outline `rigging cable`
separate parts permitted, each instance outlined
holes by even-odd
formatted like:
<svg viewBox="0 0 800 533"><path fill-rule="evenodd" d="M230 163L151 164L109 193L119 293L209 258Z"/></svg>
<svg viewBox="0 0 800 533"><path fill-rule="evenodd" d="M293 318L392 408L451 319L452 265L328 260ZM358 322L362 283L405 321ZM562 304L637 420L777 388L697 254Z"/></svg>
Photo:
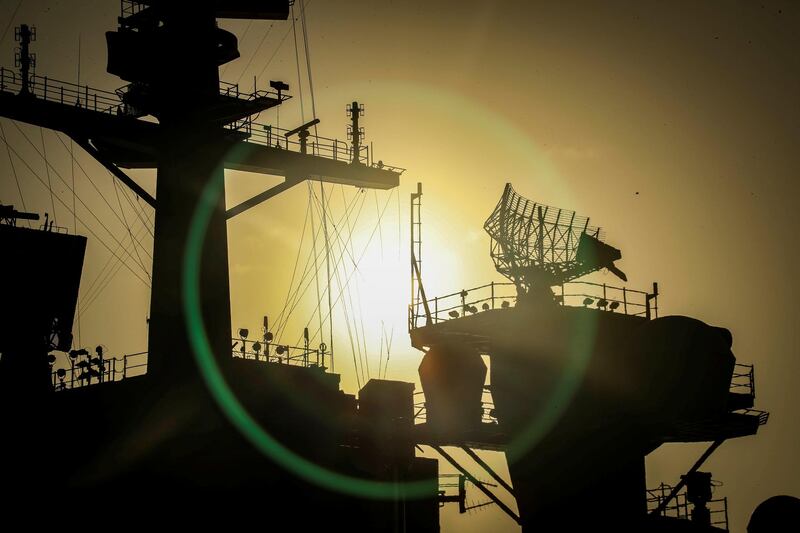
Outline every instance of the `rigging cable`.
<svg viewBox="0 0 800 533"><path fill-rule="evenodd" d="M128 204L136 214L139 220L148 232L151 237L154 237L154 220L144 212L144 207L142 207L139 196L127 187L122 188L123 196ZM117 178L109 171L106 172L114 179ZM134 199L132 201L128 194L133 195Z"/></svg>
<svg viewBox="0 0 800 533"><path fill-rule="evenodd" d="M367 242L358 258L357 262L360 262L364 256L368 247L375 235L377 228L373 228L371 233L367 240ZM345 281L345 287L349 284L350 280L357 270L352 270ZM342 290L341 287L339 293L334 301L334 305L338 303L342 296ZM388 205L388 199L382 210L384 213ZM321 332L318 330L314 333L314 337ZM307 328L310 324L310 320L306 325ZM363 201L362 204L363 207Z"/></svg>
<svg viewBox="0 0 800 533"><path fill-rule="evenodd" d="M285 319L287 322L289 317L299 303L301 299L308 290L312 281L310 278L307 283L306 279L310 276L311 272L310 268L311 264L311 254L309 254L304 271L303 275L294 294L293 302ZM349 211L355 207L355 202L359 196L354 196L353 200L346 210ZM275 334L276 337L280 337L286 324L285 320L281 327L280 333ZM318 302L320 302L315 311L321 313L321 297ZM314 319L313 313L306 326L307 328ZM322 228L320 227L315 230L315 235L318 235ZM316 259L320 257L322 252L318 252L314 257ZM363 206L363 201L359 209L359 214ZM316 332L322 331L322 325ZM345 217L342 215L339 222ZM311 339L315 340L316 336ZM302 287L302 293L300 291ZM305 285L303 289L304 282Z"/></svg>
<svg viewBox="0 0 800 533"><path fill-rule="evenodd" d="M366 335L363 320L363 311L361 307L361 298L358 280L359 280L358 276L355 283L356 293L356 300L358 304L358 315L361 326L361 338L359 341L363 346L363 355L366 365L366 372L368 377L372 377L369 369L368 354L366 343ZM348 229L348 241L344 244L346 251L348 247L352 248L352 237L354 226L351 226L349 218L348 216L345 221ZM354 315L356 314L352 301L352 293L348 290L348 298L350 301L350 305ZM342 200L345 201L344 190L344 186L339 187L342 196ZM359 353L361 356L361 350L359 345ZM337 284L339 281L338 274L337 276Z"/></svg>
<svg viewBox="0 0 800 533"><path fill-rule="evenodd" d="M308 194L309 192L308 198L307 209L311 212L313 243L314 269L314 277L316 288L317 304L316 311L318 315L320 330L323 327L322 314L320 310L321 304L321 299L319 283L319 270L317 260L317 237L316 230L314 226L314 213L312 207L312 203L313 187L312 182L307 182Z"/></svg>
<svg viewBox="0 0 800 533"><path fill-rule="evenodd" d="M305 117L303 97L299 55L296 31L296 19L294 15L293 4L291 8L292 24L292 31L294 39L295 52L298 86L298 91L300 99L301 115L302 123L305 123Z"/></svg>
<svg viewBox="0 0 800 533"><path fill-rule="evenodd" d="M108 286L120 270L123 265L122 261L112 256L109 257L101 270L90 285L82 299L81 312L85 312L103 292ZM145 228L141 227L137 232L138 235ZM95 283L100 282L95 289ZM119 245L115 251L119 249ZM106 268L110 269L106 272Z"/></svg>
<svg viewBox="0 0 800 533"><path fill-rule="evenodd" d="M70 155L73 159L73 172L76 164L82 173L87 179L98 194L102 199L112 213L114 214L118 221L126 227L130 233L127 221L124 216L124 211L121 216L118 214L89 174L76 158L74 158L72 151L72 145L70 145ZM152 261L152 256L147 250L145 246L137 238L136 242L148 256ZM57 135L58 139L65 148L66 150L67 146L65 142ZM143 262L140 259L139 263L145 271L147 270ZM115 194L116 192L116 178L114 178L113 183L115 187ZM113 174L109 173L113 179ZM119 197L117 197L118 202L119 204ZM121 204L119 209L122 209Z"/></svg>
<svg viewBox="0 0 800 533"><path fill-rule="evenodd" d="M272 55L268 61L266 62L257 76L259 80L280 50L283 44L291 32L292 32L292 28L289 28L285 33ZM304 3L305 6L307 6L312 2L309 0Z"/></svg>
<svg viewBox="0 0 800 533"><path fill-rule="evenodd" d="M69 147L57 136L67 150L72 159L73 183L74 185L74 168L76 164L89 181L111 211L120 223L124 223L122 218L117 213L80 163L74 157L72 150L72 146ZM53 171L62 182L69 187L69 185L66 181L50 163L38 149L38 148L19 126L15 123L13 123L19 132L37 153ZM84 201L78 198L79 201L112 237L115 241L119 242L113 234L99 219L91 210ZM72 188L73 196L73 203L77 195L76 188ZM152 260L152 256L146 250L140 241L139 244ZM138 265L146 272L146 267L141 263ZM73 211L74 219L77 211ZM131 260L133 258L131 253Z"/></svg>
<svg viewBox="0 0 800 533"><path fill-rule="evenodd" d="M16 6L9 19L9 21L0 39L0 45L4 41L6 37L8 32L14 21L16 15L24 0L19 0Z"/></svg>
<svg viewBox="0 0 800 533"><path fill-rule="evenodd" d="M47 178L49 194L50 194L52 213L52 217L55 224L57 225L56 217L56 213L51 180L48 163L47 162L46 148L44 136L44 128L39 127L42 145L42 151L45 162L45 169Z"/></svg>
<svg viewBox="0 0 800 533"><path fill-rule="evenodd" d="M305 286L300 294L295 301L292 308L290 311L290 314L298 304L300 300L305 294L308 290L312 281L310 280L304 284ZM355 206L355 202L359 197L356 195L347 210L352 210ZM304 327L308 327L314 319L314 315L313 313ZM320 327L315 334L311 339L315 340L317 335L322 331L322 328ZM315 311L321 314L321 310L322 306L320 304ZM358 212L360 213L363 208L363 202L360 203ZM309 274L308 270L304 276L305 279ZM321 256L322 252L317 253L318 258ZM338 263L333 267L338 269ZM341 216L340 223L344 216L344 215ZM321 231L321 225L317 231ZM300 290L300 285L298 288L296 292ZM301 284L305 281L301 280ZM342 259L340 256L340 263ZM306 267L310 266L308 263ZM310 257L308 261L310 262Z"/></svg>
<svg viewBox="0 0 800 533"><path fill-rule="evenodd" d="M365 373L364 357L361 351L360 342L358 338L358 331L355 314L355 309L352 302L352 294L348 290L348 298L350 302L350 307L353 317L352 327L348 310L347 300L344 301L342 307L346 327L355 364L356 352L358 355L358 364L360 365L361 375L359 382L359 390L361 387L361 381L366 382ZM346 245L346 241L338 240L340 253L338 257L343 258L345 254L341 251ZM342 287L338 267L334 271L338 287ZM329 284L328 297L330 303L331 295L330 286ZM353 337L353 330L355 330L356 340L354 344ZM332 323L331 318L328 323Z"/></svg>
<svg viewBox="0 0 800 533"><path fill-rule="evenodd" d="M73 194L81 204L117 244L121 245L121 243L102 221L95 214L81 198L74 194L74 189L71 189L69 184L51 164L50 167L56 175ZM46 183L41 178L32 168L8 142L4 140L6 145L23 163L33 175L37 177L46 188ZM74 210L70 210L68 205L62 201L56 196L62 204L66 206L76 220L85 223L77 214ZM110 247L101 241L108 250L111 251ZM132 258L132 254L128 253L128 257ZM39 150L31 143L35 150ZM99 238L93 231L92 234Z"/></svg>
<svg viewBox="0 0 800 533"><path fill-rule="evenodd" d="M9 144L4 137L3 140L6 145L11 151L39 181L46 188L46 183L32 168L11 145ZM102 245L110 252L119 259L121 260L117 254L111 250L110 246L79 217L77 217L77 220L82 222L84 226L98 241ZM124 264L133 275L149 288L150 286L148 282L143 278L125 262ZM56 196L60 203L72 214L73 214L68 204L59 197ZM97 221L108 231L99 220ZM113 233L110 237L114 238ZM121 242L116 241L118 245ZM92 215L94 214L90 211L89 211Z"/></svg>
<svg viewBox="0 0 800 533"><path fill-rule="evenodd" d="M307 205L306 213L304 218L304 222L299 246L298 247L293 269L283 307L278 315L273 328L274 332L278 331L289 304L289 302L292 297L292 289L296 277L297 269L302 250L302 246L305 240L305 236L310 214L310 206ZM304 269L304 276L305 274L305 267Z"/></svg>
<svg viewBox="0 0 800 533"><path fill-rule="evenodd" d="M72 162L72 181L73 203L73 230L76 235L77 233L77 222L76 195L74 165L75 160L73 154L73 142L70 137L70 147L69 151ZM79 33L78 39L77 70L77 83L79 89L80 87L80 77L81 55L81 37ZM80 107L80 97L78 94L77 99L77 106ZM87 107L88 109L88 102L86 102Z"/></svg>
<svg viewBox="0 0 800 533"><path fill-rule="evenodd" d="M329 348L332 372L335 371L334 358L334 350L333 345L334 341L333 334L333 307L331 295L331 283L330 260L330 246L327 222L327 213L325 207L324 187L320 181L321 196L323 208L323 229L325 245L326 270L327 278L328 311L329 321L329 338L330 344Z"/></svg>
<svg viewBox="0 0 800 533"><path fill-rule="evenodd" d="M27 209L22 191L16 170L13 160L11 156L11 149L6 137L2 123L0 121L0 135L2 135L2 140L6 145L8 157L15 180L18 191L24 211L27 211ZM29 220L25 222L27 222L29 228L31 224Z"/></svg>
<svg viewBox="0 0 800 533"><path fill-rule="evenodd" d="M265 33L242 71L236 81L236 85L238 85L244 75L247 71L251 64L253 60L256 56L261 47L270 33L274 25L274 22L272 22Z"/></svg>
<svg viewBox="0 0 800 533"><path fill-rule="evenodd" d="M136 245L137 241L134 237L130 227L125 216L124 209L122 208L122 204L120 200L117 181L113 178L112 183L113 184L118 205L120 209L120 213L124 221L124 224L128 232L131 242L132 246L141 265L144 265L140 255L139 256L138 248ZM152 282L152 277L148 272L148 278Z"/></svg>
<svg viewBox="0 0 800 533"><path fill-rule="evenodd" d="M390 354L392 343L393 337L394 325L393 325L388 339L387 346L387 351L386 362L384 368L383 379L385 379L388 371L388 367L390 358Z"/></svg>
<svg viewBox="0 0 800 533"><path fill-rule="evenodd" d="M301 25L303 36L304 47L308 80L310 97L311 97L312 115L312 120L317 118L315 103L315 97L314 93L312 73L308 40L305 10L306 4L301 3L300 12L301 10ZM314 126L315 136L318 135L316 123Z"/></svg>
<svg viewBox="0 0 800 533"><path fill-rule="evenodd" d="M239 43L243 43L250 30L251 27L255 19L250 19L242 36L238 41ZM224 75L228 67L232 62L227 62L222 68L219 74L220 78Z"/></svg>
<svg viewBox="0 0 800 533"><path fill-rule="evenodd" d="M331 365L332 371L335 371L333 322L333 309L331 289L330 254L330 242L327 223L327 204L325 200L325 196L324 183L320 179L319 181L322 204L323 230L326 250L326 272L328 292L329 322L329 334ZM316 119L316 115L315 98L313 88L313 82L308 41L306 20L305 13L306 4L301 2L301 26L303 34L304 47L312 110L313 119ZM297 54L296 34L295 32L295 49ZM317 134L317 129L315 124L315 137ZM298 78L299 76L299 59L298 61ZM301 91L301 108L302 106L302 93ZM293 32L294 30L294 20L293 22Z"/></svg>

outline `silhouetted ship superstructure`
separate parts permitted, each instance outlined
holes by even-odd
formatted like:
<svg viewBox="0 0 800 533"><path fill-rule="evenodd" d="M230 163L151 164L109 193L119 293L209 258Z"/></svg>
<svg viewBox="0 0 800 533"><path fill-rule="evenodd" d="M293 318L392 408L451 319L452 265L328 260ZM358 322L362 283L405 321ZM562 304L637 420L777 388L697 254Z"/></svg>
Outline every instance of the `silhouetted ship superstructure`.
<svg viewBox="0 0 800 533"><path fill-rule="evenodd" d="M265 345L260 365L245 357L231 357L230 309L226 220L307 179L378 189L396 187L401 169L373 162L368 148L360 143L359 103L351 104L352 143L346 143L310 135L316 120L289 131L254 125L250 116L285 102L288 84L273 80L269 89L243 94L236 85L219 84L218 67L238 57L236 36L218 27L216 18L286 20L292 1L241 1L205 2L123 1L118 31L107 32L108 71L129 83L113 93L32 75L29 46L34 34L29 26L20 26L20 71L0 70L0 115L65 133L155 210L152 290L146 375L120 380L130 367L143 365L127 357L119 363L100 351L71 350L71 367L51 375L47 368L48 339L56 319L58 333L72 324L85 238L9 225L0 228L4 253L3 291L14 290L18 300L4 300L4 317L17 317L3 328L3 366L3 428L2 451L5 487L17 487L12 500L18 510L38 508L28 497L32 490L85 496L92 529L120 518L119 502L139 501L134 511L124 512L125 521L157 517L164 511L190 525L204 525L210 519L304 530L340 523L354 530L438 531L437 461L415 457L411 440L395 438L413 425L412 392L406 384L371 382L362 390L361 407L339 388L339 375L324 371L324 353L313 365L308 347L302 360L280 356L284 347ZM211 203L199 264L199 304L209 345L223 376L234 387L238 400L277 441L309 462L354 479L392 483L422 479L422 492L411 502L401 492L391 500L357 498L342 490L322 489L270 461L233 427L206 387L194 361L182 291L182 265L195 210ZM286 181L227 211L224 202L224 168L284 176ZM158 171L155 199L126 174L123 168L153 168ZM384 405L406 405L386 419ZM61 290L36 301L51 284ZM27 313L33 307L46 319L44 331L39 316ZM60 349L71 348L66 338L59 337ZM13 330L19 323L34 324L30 328ZM214 186L217 195L203 197ZM378 423L383 432L369 430Z"/></svg>
<svg viewBox="0 0 800 533"><path fill-rule="evenodd" d="M307 179L378 189L397 187L402 169L374 163L361 138L359 102L349 105L351 144L311 135L316 119L291 130L255 124L250 116L285 102L289 86L279 80L249 94L219 81L218 67L238 57L236 36L217 27L216 18L283 20L289 16L292 1L215 1L211 2L123 1L118 31L108 32L108 71L129 83L114 93L31 75L30 27L20 26L20 72L0 68L0 115L63 132L156 210L148 352L117 359L102 350L73 349L71 335L86 241L46 222L37 229L17 223L38 218L5 205L0 208L3 301L0 328L4 485L15 488L7 511L38 512L42 494L78 496L86 505L87 528L168 515L194 527L211 519L300 530L340 527L355 531L439 531L439 506L452 501L466 512L467 481L529 531L593 528L662 531L711 531L726 528L711 494L711 475L699 471L703 459L726 439L755 433L767 414L753 411L753 368L734 363L730 332L684 317L657 317L657 285L648 293L574 280L604 267L625 280L614 264L622 253L603 242L602 232L574 213L537 204L518 196L509 185L486 225L497 270L511 280L439 297L426 298L421 279L421 187L411 196L412 300L408 318L412 344L426 352L419 368L425 399L420 402L411 383L372 379L354 396L343 392L325 346L289 346L273 338L266 317L260 337L241 329L236 340L231 336L226 220ZM351 485L323 488L300 470L289 472L265 456L212 395L195 361L184 289L184 261L196 214L204 205L209 211L200 259L198 304L214 361L249 415L284 447L348 483L381 482L394 490L392 498L366 497ZM713 441L714 445L677 486L645 490L644 456L664 442ZM284 176L286 181L226 211L223 172L226 168ZM428 444L459 471L454 483L439 484L438 461L415 457L415 446ZM497 475L472 449L505 450L509 459L512 485ZM497 482L482 482L442 447L459 446ZM124 168L157 169L155 199L125 173ZM492 491L499 484L517 499L519 516ZM69 368L52 369L52 350L69 351ZM491 390L485 388L487 370L481 355L491 356Z"/></svg>
<svg viewBox="0 0 800 533"><path fill-rule="evenodd" d="M492 239L491 254L498 271L510 280L435 298L426 297L421 278L421 241L412 239L412 302L409 315L412 344L426 352L419 369L426 400L427 422L415 427L420 443L506 450L522 531L575 530L700 531L727 530L727 501L713 498L711 475L697 469L724 440L754 434L767 419L767 413L753 410L754 386L752 366L737 364L731 350L731 332L684 316L657 317L657 285L648 293L575 279L603 268L626 280L614 262L622 257L620 251L603 242L601 230L573 212L536 203L521 196L509 184L484 227ZM713 444L677 486L646 490L644 457L665 442L707 442ZM421 187L412 197L412 229L419 227ZM491 357L490 404L484 401L487 368L480 355Z"/></svg>

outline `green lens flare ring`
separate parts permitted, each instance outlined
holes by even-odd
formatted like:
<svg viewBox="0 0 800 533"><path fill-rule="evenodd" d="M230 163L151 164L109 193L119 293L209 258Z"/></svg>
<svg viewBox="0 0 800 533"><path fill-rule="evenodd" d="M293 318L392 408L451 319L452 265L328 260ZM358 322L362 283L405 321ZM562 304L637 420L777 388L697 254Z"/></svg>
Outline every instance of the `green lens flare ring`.
<svg viewBox="0 0 800 533"><path fill-rule="evenodd" d="M400 496L410 499L428 497L431 493L431 479L397 483L359 478L339 473L318 465L302 457L286 447L266 432L241 404L223 376L213 356L200 309L200 258L208 225L221 192L224 178L220 179L212 178L204 188L189 229L183 262L182 293L187 330L194 355L202 376L213 397L233 425L262 453L284 468L305 480L330 490L367 499L395 500Z"/></svg>
<svg viewBox="0 0 800 533"><path fill-rule="evenodd" d="M430 497L431 484L439 480L423 480L392 482L355 477L337 472L311 462L288 448L273 437L253 418L239 401L222 374L216 362L207 336L200 305L200 259L208 225L224 185L224 174L213 178L205 185L190 224L182 268L182 295L188 335L196 362L207 387L229 421L263 454L288 471L309 482L329 490L366 499L395 500L399 497L411 499ZM569 347L570 360L558 383L555 392L539 415L509 443L506 452L509 461L513 462L534 446L557 421L580 383L589 360L595 332L593 320L580 323Z"/></svg>

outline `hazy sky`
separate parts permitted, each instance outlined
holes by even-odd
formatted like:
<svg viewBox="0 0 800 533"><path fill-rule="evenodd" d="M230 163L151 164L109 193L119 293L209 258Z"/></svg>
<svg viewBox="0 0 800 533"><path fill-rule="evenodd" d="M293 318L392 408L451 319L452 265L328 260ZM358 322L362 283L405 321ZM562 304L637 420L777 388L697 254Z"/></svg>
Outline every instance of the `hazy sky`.
<svg viewBox="0 0 800 533"><path fill-rule="evenodd" d="M311 0L307 5L309 52L320 135L345 138L345 104L355 99L367 105L363 125L379 159L407 168L398 193L329 188L334 219L344 214L343 203L364 203L359 218L337 224L343 239L352 231L352 256L366 249L346 297L349 321L341 308L335 316L338 371L348 392L356 392L357 382L349 337L362 328L372 377L377 373L381 328L393 332L389 378L414 381L420 354L410 348L405 324L408 295L408 196L418 180L425 184L423 270L428 294L442 294L500 279L493 269L482 225L509 180L522 195L587 215L607 232L607 241L624 251L620 267L628 274L631 288L643 289L659 281L661 314L685 314L732 330L737 360L756 364L757 407L771 411L770 423L757 436L725 443L705 465L724 485L717 494L729 497L731 530L742 533L751 510L766 497L781 493L800 496L800 445L794 409L800 405L798 337L800 292L793 280L800 258L796 242L800 123L800 7L791 2L404 2ZM284 305L306 215L309 190L301 186L229 223L233 325L259 330L261 314L277 317ZM106 73L104 31L114 29L120 6L116 1L48 2L24 1L0 46L0 64L13 67L13 26L25 22L37 25L37 73L64 80L81 82L112 91L122 83ZM90 288L110 253L90 237L82 288L81 340L85 345L106 344L113 353L139 352L146 346L147 287L123 267L92 303ZM222 79L250 88L256 75L261 88L272 78L289 82L294 97L280 113L281 126L293 127L311 118L312 104L302 46L302 117L294 43L289 22L222 22L239 36L242 57L224 68ZM76 160L89 174L109 207L76 164L74 170L77 193L131 252L127 224L142 243L138 258L148 272L151 238L124 197L120 208L110 176L76 148ZM43 136L55 192L71 206L72 167L66 138L19 125L40 151ZM655 452L648 460L648 486L674 482L704 446L682 445ZM516 531L511 521L494 508L464 517L443 509L442 531ZM52 212L49 193L17 157L12 155L28 210ZM276 179L231 172L228 179L231 204L259 191ZM296 342L317 305L313 283L289 321L283 341ZM44 180L44 161L8 119L0 120L9 142ZM7 155L0 152L1 203L22 204ZM78 201L79 232L90 226L114 249L116 243ZM0 2L0 32L6 28L18 0ZM73 228L72 216L56 201L57 224ZM152 191L153 173L137 172L133 174ZM301 249L300 269L311 246L307 233ZM258 120L275 122L273 110ZM353 270L345 259L340 275Z"/></svg>

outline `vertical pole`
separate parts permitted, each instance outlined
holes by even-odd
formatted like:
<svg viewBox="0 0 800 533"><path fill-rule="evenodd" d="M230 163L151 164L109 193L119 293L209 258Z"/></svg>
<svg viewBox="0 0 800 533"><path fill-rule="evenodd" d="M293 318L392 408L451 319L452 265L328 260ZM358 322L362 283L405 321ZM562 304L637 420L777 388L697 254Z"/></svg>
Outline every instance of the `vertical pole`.
<svg viewBox="0 0 800 533"><path fill-rule="evenodd" d="M538 230L539 236L538 234L537 253L540 266L544 263L544 250L543 246L544 236L544 218L541 206L537 206Z"/></svg>
<svg viewBox="0 0 800 533"><path fill-rule="evenodd" d="M188 266L198 272L197 297L200 315L211 352L224 372L232 359L230 355L231 328L227 232L225 205L224 166L225 151L224 132L206 120L203 111L219 97L218 67L215 58L217 46L217 26L213 9L200 2L187 11L183 2L164 3L168 22L162 29L164 47L185 60L177 62L160 79L158 97L166 103L181 101L181 105L170 109L161 117L161 127L169 143L165 143L159 156L156 187L159 204L155 216L148 358L148 379L156 390L175 388L200 379L194 359L194 349L187 326L188 320L184 305L184 284L183 265L188 240L196 212L202 207L209 213L205 221L204 236L197 264Z"/></svg>
<svg viewBox="0 0 800 533"><path fill-rule="evenodd" d="M724 521L723 528L728 531L728 504L727 497L726 495L723 499L724 507Z"/></svg>
<svg viewBox="0 0 800 533"><path fill-rule="evenodd" d="M623 286L622 290L623 292L623 304L624 312L627 316L628 313L627 308L627 292L626 287Z"/></svg>
<svg viewBox="0 0 800 533"><path fill-rule="evenodd" d="M22 24L19 29L20 51L20 58L21 86L20 94L29 94L29 73L31 61L29 50L29 46L31 39L31 32L29 26L25 24Z"/></svg>
<svg viewBox="0 0 800 533"><path fill-rule="evenodd" d="M653 290L655 309L655 317L658 318L658 297L659 293L658 288L658 283L654 281L653 286Z"/></svg>
<svg viewBox="0 0 800 533"><path fill-rule="evenodd" d="M493 280L491 283L491 308L494 309L495 307L495 285Z"/></svg>
<svg viewBox="0 0 800 533"><path fill-rule="evenodd" d="M360 111L358 101L353 101L351 105L350 114L351 114L352 142L352 163L358 163L360 154L360 145L361 141L359 127L359 117Z"/></svg>
<svg viewBox="0 0 800 533"><path fill-rule="evenodd" d="M466 488L465 484L466 478L463 474L459 474L458 483L458 493L459 513L463 515L466 511Z"/></svg>

